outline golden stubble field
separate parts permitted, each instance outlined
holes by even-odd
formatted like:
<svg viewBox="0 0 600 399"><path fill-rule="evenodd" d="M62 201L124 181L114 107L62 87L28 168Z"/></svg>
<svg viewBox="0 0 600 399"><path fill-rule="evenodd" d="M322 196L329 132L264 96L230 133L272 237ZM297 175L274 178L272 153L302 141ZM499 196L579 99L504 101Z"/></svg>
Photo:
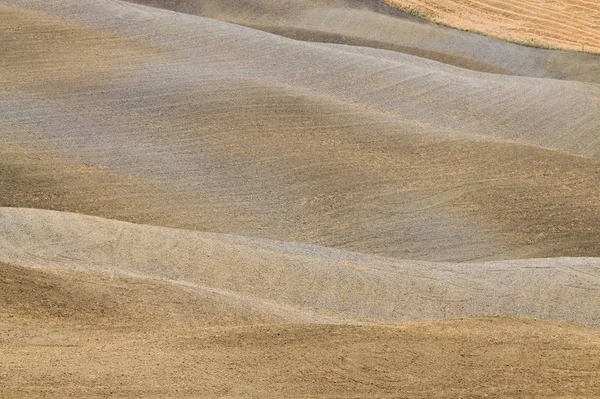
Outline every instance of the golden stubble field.
<svg viewBox="0 0 600 399"><path fill-rule="evenodd" d="M467 0L425 0L419 1L387 0L384 2L419 16L457 28L486 34L497 38L527 45L541 47L548 47L567 50L600 53L600 4L595 1L565 0L556 1L522 0L517 1Z"/></svg>

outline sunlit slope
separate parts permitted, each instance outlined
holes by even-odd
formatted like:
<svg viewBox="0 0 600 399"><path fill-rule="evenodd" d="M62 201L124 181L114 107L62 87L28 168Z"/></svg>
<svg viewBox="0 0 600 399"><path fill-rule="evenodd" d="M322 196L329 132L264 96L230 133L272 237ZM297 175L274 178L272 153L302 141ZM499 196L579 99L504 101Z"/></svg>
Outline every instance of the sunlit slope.
<svg viewBox="0 0 600 399"><path fill-rule="evenodd" d="M457 28L477 31L507 40L519 42L529 45L546 46L562 49L600 53L600 4L594 1L582 0L543 1L529 0L504 0L500 1L484 0L475 1L461 0L384 0L389 4L406 10L410 10L425 17Z"/></svg>
<svg viewBox="0 0 600 399"><path fill-rule="evenodd" d="M21 319L66 328L78 325L130 330L161 330L165 328L203 328L207 327L280 322L284 320L271 315L255 313L249 306L231 306L216 295L179 285L170 284L155 280L109 275L87 270L83 265L80 271L44 267L39 269L0 264L0 319L5 323Z"/></svg>
<svg viewBox="0 0 600 399"><path fill-rule="evenodd" d="M600 390L599 381L600 336L597 330L564 323L504 318L490 319L473 319L404 324L397 326L361 326L289 325L189 330L167 324L161 329L110 326L36 317L32 319L19 315L9 319L0 318L2 356L0 360L0 396L24 398L51 396L154 398L175 396L184 398L209 397L216 394L234 398L279 398L283 396L325 398L396 398L399 391L412 398L446 398L478 396L527 398L533 396L553 397L557 394L578 397L595 397Z"/></svg>
<svg viewBox="0 0 600 399"><path fill-rule="evenodd" d="M423 57L466 68L479 71L537 77L545 77L600 82L599 58L595 55L545 51L510 44L479 35L443 27L415 18L377 0L296 0L292 2L284 2L276 0L251 0L247 1L231 0L133 0L133 2L212 18L252 27L299 40L346 44L391 50ZM515 1L502 3L495 9L489 0L476 3L450 0L422 1L399 1L389 0L388 3L410 5L425 11L434 8L437 15L459 27L474 20L485 31L489 31L486 27L502 30L502 37L506 37L505 29L512 27L519 31L514 39L535 37L541 34L557 35L570 42L569 48L581 49L581 40L587 40L587 49L592 50L594 41L598 39L598 29L594 29L594 5L585 5L575 10L573 14L563 20L557 16L553 20L538 21L535 15L538 11L543 18L548 9L557 8L556 4L544 4L528 1L524 7ZM534 29L524 32L530 25L543 26L544 22L552 24L546 33ZM499 16L502 7L507 7L509 18L499 22L491 20ZM569 5L582 2L568 0ZM460 13L452 13L459 8Z"/></svg>
<svg viewBox="0 0 600 399"><path fill-rule="evenodd" d="M67 213L26 209L3 208L0 213L0 261L14 265L86 272L170 285L211 297L224 307L250 309L255 315L292 322L340 323L345 322L391 322L452 317L510 315L572 321L596 326L600 322L597 311L600 304L600 266L597 259L548 259L476 264L433 263L395 260L339 251L320 247L139 225Z"/></svg>

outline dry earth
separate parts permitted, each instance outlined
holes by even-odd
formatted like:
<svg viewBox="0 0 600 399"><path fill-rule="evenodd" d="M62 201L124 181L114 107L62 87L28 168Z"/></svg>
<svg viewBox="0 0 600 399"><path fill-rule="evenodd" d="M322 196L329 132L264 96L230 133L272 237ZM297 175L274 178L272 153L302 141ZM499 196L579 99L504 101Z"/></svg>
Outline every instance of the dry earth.
<svg viewBox="0 0 600 399"><path fill-rule="evenodd" d="M386 3L431 20L462 29L479 32L503 39L534 46L551 47L570 50L600 53L600 5L597 1L581 0L542 1L538 0L504 0L500 1L490 0L385 0Z"/></svg>
<svg viewBox="0 0 600 399"><path fill-rule="evenodd" d="M11 82L1 94L0 125L3 134L2 205L41 208L77 212L147 224L317 244L349 250L411 259L460 261L565 256L595 256L599 254L600 176L600 86L588 82L480 73L405 54L369 48L301 42L218 21L119 2L80 2L76 9L63 2L15 1L5 16L7 42L17 31L23 48L3 56L2 75ZM50 41L49 49L67 35L69 45L41 57L38 42ZM59 55L69 47L75 52L72 59Z"/></svg>
<svg viewBox="0 0 600 399"><path fill-rule="evenodd" d="M170 0L0 0L0 397L568 397L600 397L600 135L600 60L597 55L529 48L424 22L376 1Z"/></svg>
<svg viewBox="0 0 600 399"><path fill-rule="evenodd" d="M0 397L232 397L388 398L473 397L596 397L600 391L600 330L559 322L506 318L479 318L383 325L266 324L275 320L221 306L193 290L155 281L72 271L41 270L4 265L0 269Z"/></svg>
<svg viewBox="0 0 600 399"><path fill-rule="evenodd" d="M189 289L240 312L250 309L252 313L293 323L309 322L322 323L390 323L409 320L504 315L562 320L600 327L600 261L595 258L569 258L509 261L473 264L435 263L400 260L346 252L322 247L139 225L69 213L15 208L0 208L0 248L0 262L26 267L82 271L104 275L134 277L144 281L159 282Z"/></svg>
<svg viewBox="0 0 600 399"><path fill-rule="evenodd" d="M3 318L0 322L0 332L12 342L9 348L3 349L0 367L1 394L7 397L130 397L149 398L172 397L233 397L266 398L296 397L321 398L544 397L596 397L600 390L599 379L600 335L598 330L563 323L501 318L412 323L395 326L270 325L204 329L166 328L161 330L100 327L79 322L47 318L25 319Z"/></svg>
<svg viewBox="0 0 600 399"><path fill-rule="evenodd" d="M353 45L394 51L434 60L472 70L513 75L592 81L600 84L600 69L597 64L599 55L545 51L499 42L478 34L458 31L429 23L405 13L378 0L304 0L298 1L262 0L132 0L132 2L212 18L258 29L298 40ZM460 2L442 0L428 0L426 4L444 4ZM598 20L588 15L584 18L590 25L598 25ZM475 2L470 2L471 8L462 11L472 13L477 9ZM397 1L403 4L421 4L425 1ZM587 31L598 40L598 29ZM544 7L558 2L536 2ZM589 43L585 49L591 50ZM535 2L525 1L529 5ZM582 47L579 42L577 50Z"/></svg>

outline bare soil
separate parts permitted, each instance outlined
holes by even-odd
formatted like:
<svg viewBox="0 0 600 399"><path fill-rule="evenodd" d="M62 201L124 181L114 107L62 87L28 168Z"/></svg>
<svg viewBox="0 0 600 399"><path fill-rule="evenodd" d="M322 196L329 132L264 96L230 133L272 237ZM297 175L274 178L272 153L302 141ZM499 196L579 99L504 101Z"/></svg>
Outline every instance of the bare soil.
<svg viewBox="0 0 600 399"><path fill-rule="evenodd" d="M384 325L349 326L339 325L266 325L200 328L194 324L205 308L183 296L178 303L158 303L157 298L169 298L164 288L115 278L106 281L86 274L50 273L1 265L0 270L0 352L0 397L32 398L54 396L117 397L247 397L278 398L284 396L320 398L359 397L392 398L400 394L413 398L446 397L556 397L560 396L595 397L600 393L600 334L598 330L565 323L513 318L483 318Z"/></svg>
<svg viewBox="0 0 600 399"><path fill-rule="evenodd" d="M0 0L0 397L415 397L599 397L600 365L600 62L597 55L525 47L427 22L377 1L339 0L201 0L68 0L64 1ZM561 3L507 2L495 5L485 2L411 2L448 18L481 23L486 33L509 32L569 49L585 40L586 51L595 51L594 5L574 1Z"/></svg>

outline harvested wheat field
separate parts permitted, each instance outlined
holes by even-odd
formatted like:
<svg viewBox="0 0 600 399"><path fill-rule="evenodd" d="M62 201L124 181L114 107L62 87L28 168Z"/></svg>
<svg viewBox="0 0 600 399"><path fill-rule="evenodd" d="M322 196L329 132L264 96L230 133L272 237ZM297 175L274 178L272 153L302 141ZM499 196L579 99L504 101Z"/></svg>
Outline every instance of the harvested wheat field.
<svg viewBox="0 0 600 399"><path fill-rule="evenodd" d="M500 1L490 0L384 0L387 4L400 8L412 14L457 28L479 32L499 38L530 46L557 48L566 50L585 51L600 53L600 3L593 0L566 0L554 1L532 0L504 0Z"/></svg>
<svg viewBox="0 0 600 399"><path fill-rule="evenodd" d="M600 397L600 55L526 47L431 23L375 0L180 0L0 0L0 397L88 397L357 398ZM579 20L563 18L564 32L553 27L554 13L542 20L524 2L503 7L507 19L493 19L503 32L538 21L539 33L571 34ZM461 3L461 10L482 23L481 3ZM577 37L591 53L596 45L593 29Z"/></svg>

